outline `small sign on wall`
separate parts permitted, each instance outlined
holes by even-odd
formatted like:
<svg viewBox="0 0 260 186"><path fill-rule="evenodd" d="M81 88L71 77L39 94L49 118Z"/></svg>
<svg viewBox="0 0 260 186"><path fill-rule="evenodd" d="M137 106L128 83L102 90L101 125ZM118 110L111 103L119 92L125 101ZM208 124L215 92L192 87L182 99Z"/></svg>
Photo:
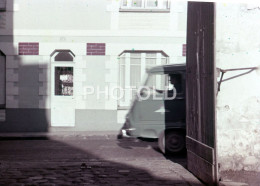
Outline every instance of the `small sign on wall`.
<svg viewBox="0 0 260 186"><path fill-rule="evenodd" d="M182 47L182 56L186 56L186 44L183 44Z"/></svg>

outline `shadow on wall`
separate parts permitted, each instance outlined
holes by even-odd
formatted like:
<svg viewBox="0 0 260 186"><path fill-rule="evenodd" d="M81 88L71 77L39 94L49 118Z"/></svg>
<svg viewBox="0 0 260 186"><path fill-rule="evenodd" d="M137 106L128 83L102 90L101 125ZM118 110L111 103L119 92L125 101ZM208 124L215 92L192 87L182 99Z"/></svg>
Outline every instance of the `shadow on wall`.
<svg viewBox="0 0 260 186"><path fill-rule="evenodd" d="M16 7L13 0L0 1L1 3L0 18L0 50L5 57L0 60L1 65L0 68L2 68L0 72L4 72L6 74L1 76L0 82L4 83L1 88L6 90L0 92L1 101L0 116L1 116L0 125L0 133L7 132L48 132L48 118L50 114L49 110L44 109L40 109L40 101L45 102L44 96L39 95L39 88L43 84L39 80L39 74L41 70L38 63L37 58L38 56L33 56L29 55L25 56L21 56L17 54L17 49L14 45L13 31L14 27L13 23L14 21L14 14ZM42 78L47 80L47 76ZM5 95L1 94L5 92Z"/></svg>
<svg viewBox="0 0 260 186"><path fill-rule="evenodd" d="M40 107L45 107L46 102L45 97L47 96L40 95L40 89L44 88L43 84L47 81L47 77L43 77L42 68L39 68L39 65L37 61L37 57L27 56L10 56L6 62L6 100L5 117L5 121L0 123L0 132L48 132L48 128L50 119L50 109L41 109ZM29 63L34 65L25 65L23 61ZM46 92L48 90L41 90L42 92Z"/></svg>

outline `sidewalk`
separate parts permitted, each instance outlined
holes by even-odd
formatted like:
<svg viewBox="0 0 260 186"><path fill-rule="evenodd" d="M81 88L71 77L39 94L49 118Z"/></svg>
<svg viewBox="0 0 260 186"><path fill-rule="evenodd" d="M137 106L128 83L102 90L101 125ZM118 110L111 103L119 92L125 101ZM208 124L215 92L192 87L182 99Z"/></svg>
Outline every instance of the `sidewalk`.
<svg viewBox="0 0 260 186"><path fill-rule="evenodd" d="M101 138L105 138L109 139L112 138L116 138L118 131L83 131L85 132L79 131L73 131L75 132L67 131L62 132L58 131L54 131L56 132L43 132L35 133L37 132L15 133L0 133L0 140L7 140L18 139L16 140L23 139L47 139L57 139L75 138L86 139L89 137L94 138L96 137L100 139Z"/></svg>

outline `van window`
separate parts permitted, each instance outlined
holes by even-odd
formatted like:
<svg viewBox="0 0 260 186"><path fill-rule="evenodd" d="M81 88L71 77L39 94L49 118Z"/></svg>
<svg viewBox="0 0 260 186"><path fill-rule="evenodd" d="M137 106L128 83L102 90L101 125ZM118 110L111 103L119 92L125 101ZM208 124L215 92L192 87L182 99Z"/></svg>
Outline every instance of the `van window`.
<svg viewBox="0 0 260 186"><path fill-rule="evenodd" d="M145 85L146 89L149 89L149 93L152 94L161 94L166 92L167 90L167 94L173 94L176 89L176 93L178 94L183 92L182 83L182 75L180 74L150 74Z"/></svg>
<svg viewBox="0 0 260 186"><path fill-rule="evenodd" d="M146 86L150 88L151 89L157 90L157 92L164 91L166 90L166 86L167 78L168 78L166 74L153 74L149 76L147 81Z"/></svg>
<svg viewBox="0 0 260 186"><path fill-rule="evenodd" d="M169 90L172 90L174 86L175 90L176 88L177 94L179 93L182 93L183 92L182 87L182 78L181 74L169 74L168 79L168 84Z"/></svg>

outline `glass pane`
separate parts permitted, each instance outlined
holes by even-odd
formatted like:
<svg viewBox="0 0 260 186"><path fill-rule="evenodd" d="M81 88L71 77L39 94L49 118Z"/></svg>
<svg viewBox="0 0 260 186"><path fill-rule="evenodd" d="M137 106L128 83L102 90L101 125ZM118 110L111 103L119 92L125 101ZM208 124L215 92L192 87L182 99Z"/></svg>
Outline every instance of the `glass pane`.
<svg viewBox="0 0 260 186"><path fill-rule="evenodd" d="M135 86L133 87L138 88L140 86L141 78L141 67L136 65L135 67L135 65L131 65L130 74L130 86Z"/></svg>
<svg viewBox="0 0 260 186"><path fill-rule="evenodd" d="M146 53L146 58L156 58L156 53Z"/></svg>
<svg viewBox="0 0 260 186"><path fill-rule="evenodd" d="M130 74L130 82L132 97L133 98L134 94L135 96L136 91L140 85L141 81L141 66L139 65L131 65Z"/></svg>
<svg viewBox="0 0 260 186"><path fill-rule="evenodd" d="M142 0L132 0L132 7L142 7Z"/></svg>
<svg viewBox="0 0 260 186"><path fill-rule="evenodd" d="M161 63L162 65L167 64L167 58L161 58Z"/></svg>
<svg viewBox="0 0 260 186"><path fill-rule="evenodd" d="M173 90L173 87L176 89L177 93L181 93L182 91L182 79L181 74L169 74L168 83L168 90Z"/></svg>
<svg viewBox="0 0 260 186"><path fill-rule="evenodd" d="M154 58L155 59L149 58L151 59L147 58L146 59L146 67L150 67L156 65L156 59Z"/></svg>
<svg viewBox="0 0 260 186"><path fill-rule="evenodd" d="M122 6L127 6L127 0L123 0L122 2Z"/></svg>
<svg viewBox="0 0 260 186"><path fill-rule="evenodd" d="M141 59L139 58L131 58L131 65L140 65L141 63Z"/></svg>
<svg viewBox="0 0 260 186"><path fill-rule="evenodd" d="M167 9L168 7L168 0L163 0L162 7L163 9Z"/></svg>
<svg viewBox="0 0 260 186"><path fill-rule="evenodd" d="M120 65L120 90L124 91L122 92L118 92L118 94L121 94L117 96L122 97L120 100L121 101L125 101L125 65Z"/></svg>
<svg viewBox="0 0 260 186"><path fill-rule="evenodd" d="M147 0L147 7L157 7L158 5L158 0Z"/></svg>
<svg viewBox="0 0 260 186"><path fill-rule="evenodd" d="M121 88L125 88L125 65L120 65L120 86Z"/></svg>
<svg viewBox="0 0 260 186"><path fill-rule="evenodd" d="M130 58L141 58L141 53L130 53Z"/></svg>
<svg viewBox="0 0 260 186"><path fill-rule="evenodd" d="M73 67L55 67L55 95L61 95L72 96L73 94Z"/></svg>
<svg viewBox="0 0 260 186"><path fill-rule="evenodd" d="M148 80L145 86L150 89L151 92L153 93L157 93L162 94L165 90L166 86L165 88L167 77L167 75L165 74L151 74L153 75L149 75Z"/></svg>

